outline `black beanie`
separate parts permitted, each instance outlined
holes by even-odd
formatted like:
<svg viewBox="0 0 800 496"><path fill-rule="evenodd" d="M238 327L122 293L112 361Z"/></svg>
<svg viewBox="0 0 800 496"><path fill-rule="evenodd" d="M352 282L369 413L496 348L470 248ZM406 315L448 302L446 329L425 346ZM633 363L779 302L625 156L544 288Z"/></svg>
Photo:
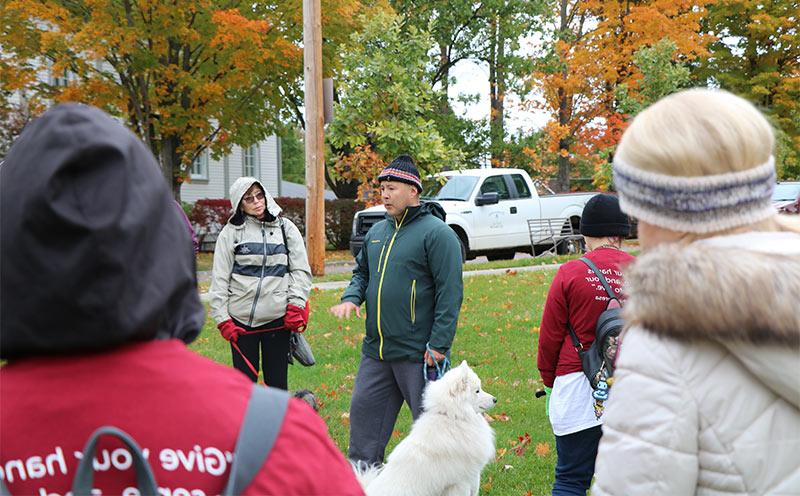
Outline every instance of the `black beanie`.
<svg viewBox="0 0 800 496"><path fill-rule="evenodd" d="M387 180L397 181L413 185L421 192L422 188L419 172L410 156L405 154L397 157L378 175L378 181L381 182Z"/></svg>
<svg viewBox="0 0 800 496"><path fill-rule="evenodd" d="M628 216L621 211L618 198L614 196L606 194L598 194L590 199L586 204L583 211L580 223L580 233L585 236L594 237L627 237L630 233L631 226Z"/></svg>

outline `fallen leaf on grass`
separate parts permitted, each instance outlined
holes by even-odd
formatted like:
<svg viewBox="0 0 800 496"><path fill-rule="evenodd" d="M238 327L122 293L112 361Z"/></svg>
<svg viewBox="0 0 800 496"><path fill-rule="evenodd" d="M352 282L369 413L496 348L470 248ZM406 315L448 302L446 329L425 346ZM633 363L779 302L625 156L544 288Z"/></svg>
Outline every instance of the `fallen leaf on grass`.
<svg viewBox="0 0 800 496"><path fill-rule="evenodd" d="M510 417L504 412L501 412L503 413L492 415L490 415L490 418L492 418L492 421L497 420L497 421L506 422L510 421Z"/></svg>
<svg viewBox="0 0 800 496"><path fill-rule="evenodd" d="M537 456L543 457L549 455L551 450L549 443L541 442L537 443L534 451Z"/></svg>
<svg viewBox="0 0 800 496"><path fill-rule="evenodd" d="M518 274L518 271L510 269L508 269L504 272L507 274L505 275L514 276Z"/></svg>
<svg viewBox="0 0 800 496"><path fill-rule="evenodd" d="M525 452L526 452L528 447L531 443L531 439L530 435L526 432L523 436L519 436L516 444L511 448L517 456L524 456Z"/></svg>

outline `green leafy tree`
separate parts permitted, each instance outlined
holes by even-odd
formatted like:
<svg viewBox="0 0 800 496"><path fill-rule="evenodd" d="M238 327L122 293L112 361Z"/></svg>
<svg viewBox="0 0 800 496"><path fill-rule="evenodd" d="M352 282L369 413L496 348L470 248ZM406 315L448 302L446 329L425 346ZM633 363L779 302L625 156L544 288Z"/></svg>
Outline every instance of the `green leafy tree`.
<svg viewBox="0 0 800 496"><path fill-rule="evenodd" d="M785 179L800 178L800 34L797 29L800 18L797 2L792 0L772 0L767 2L750 0L720 0L710 7L704 28L718 37L710 48L711 56L695 70L698 76L750 100L770 115L778 131L778 167L780 176Z"/></svg>
<svg viewBox="0 0 800 496"><path fill-rule="evenodd" d="M332 166L328 171L328 185L342 198L351 191L342 191L341 184L356 180L361 186L362 193L368 192L380 169L397 154L408 153L414 158L422 174L429 174L445 168L460 168L462 164L462 153L447 146L430 116L434 110L435 94L426 79L428 52L431 42L429 34L413 27L403 30L399 16L381 11L365 22L364 31L354 34L351 48L343 56L343 81L339 88L339 101L336 105L334 121L330 124L327 136L332 152Z"/></svg>
<svg viewBox="0 0 800 496"><path fill-rule="evenodd" d="M300 130L290 126L281 134L281 147L282 179L288 181L303 184L305 183L305 157L304 144Z"/></svg>
<svg viewBox="0 0 800 496"><path fill-rule="evenodd" d="M545 2L541 0L486 0L478 2L470 0L393 0L392 5L406 16L405 24L413 26L420 30L429 30L434 42L432 46L434 54L430 82L442 93L437 107L442 115L438 120L440 132L449 138L447 142L467 152L470 161L475 162L482 158L474 153L477 147L488 147L492 163L497 166L504 165L502 159L507 137L506 123L506 97L513 93L524 95L528 92L522 77L532 71L531 61L521 50L520 41L537 30L541 14L545 11ZM451 70L457 63L467 60L484 64L488 68L490 113L487 126L482 123L473 123L455 116L447 96L452 83ZM453 128L460 132L452 133Z"/></svg>

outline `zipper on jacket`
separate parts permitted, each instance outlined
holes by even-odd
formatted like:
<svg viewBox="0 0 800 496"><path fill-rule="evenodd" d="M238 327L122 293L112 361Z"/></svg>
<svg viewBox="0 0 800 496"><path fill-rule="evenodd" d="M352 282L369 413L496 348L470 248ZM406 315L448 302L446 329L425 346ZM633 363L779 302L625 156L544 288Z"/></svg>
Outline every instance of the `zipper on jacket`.
<svg viewBox="0 0 800 496"><path fill-rule="evenodd" d="M383 258L384 250L386 246L386 243L383 243L379 257L378 268L378 273L381 273L381 265Z"/></svg>
<svg viewBox="0 0 800 496"><path fill-rule="evenodd" d="M382 347L383 349L383 338L381 322L381 300L382 286L386 268L392 247L398 232L401 227L407 213L409 209L406 209L399 223L396 220L396 228L388 246L381 270L381 276L379 282L377 302L377 328L379 336L379 358L383 361Z"/></svg>
<svg viewBox="0 0 800 496"><path fill-rule="evenodd" d="M415 324L415 315L416 293L416 280L412 280L411 293L410 309L410 313L411 321L412 325Z"/></svg>
<svg viewBox="0 0 800 496"><path fill-rule="evenodd" d="M263 245L262 252L262 261L261 272L256 292L251 310L248 326L252 327L252 324L256 307L260 294L261 287L263 282L266 262L266 254L267 250L266 235L263 222L261 223L262 245Z"/></svg>

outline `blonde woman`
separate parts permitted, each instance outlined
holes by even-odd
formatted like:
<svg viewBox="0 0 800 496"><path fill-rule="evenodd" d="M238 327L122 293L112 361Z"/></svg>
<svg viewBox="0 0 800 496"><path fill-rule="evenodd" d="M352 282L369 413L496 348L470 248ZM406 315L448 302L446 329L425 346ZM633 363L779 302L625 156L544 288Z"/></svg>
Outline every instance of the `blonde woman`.
<svg viewBox="0 0 800 496"><path fill-rule="evenodd" d="M769 199L776 181L773 132L762 114L749 103L727 92L695 89L668 96L637 116L622 138L614 163L614 180L623 211L639 219L639 237L645 253L626 271L628 328L623 338L599 449L592 495L800 494L800 409L800 228L795 221L778 217Z"/></svg>

